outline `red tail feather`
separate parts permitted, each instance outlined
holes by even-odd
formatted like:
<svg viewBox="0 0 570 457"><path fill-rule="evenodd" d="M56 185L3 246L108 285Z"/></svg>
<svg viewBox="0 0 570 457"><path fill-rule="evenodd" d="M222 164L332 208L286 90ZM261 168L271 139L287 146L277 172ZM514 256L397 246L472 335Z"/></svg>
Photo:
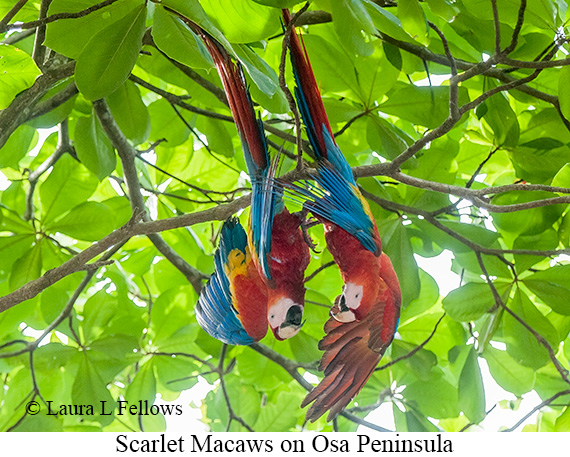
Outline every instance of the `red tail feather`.
<svg viewBox="0 0 570 457"><path fill-rule="evenodd" d="M290 36L290 49L292 58L294 62L294 71L298 79L299 89L302 93L308 106L310 120L314 127L319 144L319 151L317 151L323 158L327 158L326 146L324 141L323 130L323 123L326 128L330 136L334 142L334 137L330 125L322 100L319 88L304 44L301 47L302 37L300 41L294 26ZM287 27L291 21L291 17L290 12L286 9L282 9L284 22Z"/></svg>
<svg viewBox="0 0 570 457"><path fill-rule="evenodd" d="M266 148L249 94L246 82L241 68L233 62L226 50L209 34L195 24L189 23L193 30L200 35L213 59L224 87L237 128L247 145L248 150L259 169L264 169L268 166Z"/></svg>

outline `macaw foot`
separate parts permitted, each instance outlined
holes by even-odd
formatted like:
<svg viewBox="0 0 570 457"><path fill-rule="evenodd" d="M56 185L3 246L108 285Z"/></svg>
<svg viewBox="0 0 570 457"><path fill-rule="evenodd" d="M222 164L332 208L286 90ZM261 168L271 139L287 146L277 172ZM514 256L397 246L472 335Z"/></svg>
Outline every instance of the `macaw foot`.
<svg viewBox="0 0 570 457"><path fill-rule="evenodd" d="M307 216L308 216L309 211L305 208L297 213L301 221L300 226L302 231L303 237L306 243L312 251L316 253L320 253L321 252L316 250L317 244L313 241L308 232L308 229L317 225L321 222L315 219L309 220Z"/></svg>

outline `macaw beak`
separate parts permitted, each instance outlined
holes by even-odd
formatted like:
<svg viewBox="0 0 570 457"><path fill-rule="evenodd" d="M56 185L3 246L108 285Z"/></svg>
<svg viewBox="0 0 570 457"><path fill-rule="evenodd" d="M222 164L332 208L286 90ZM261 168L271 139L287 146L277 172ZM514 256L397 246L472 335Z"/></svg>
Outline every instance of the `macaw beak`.
<svg viewBox="0 0 570 457"><path fill-rule="evenodd" d="M347 323L352 322L356 320L356 316L352 310L348 308L344 294L342 294L338 302L338 310L331 309L331 314L334 319L338 321L343 323Z"/></svg>
<svg viewBox="0 0 570 457"><path fill-rule="evenodd" d="M288 309L287 314L285 319L278 327L272 328L274 334L276 339L280 341L291 338L297 334L305 323L305 321L302 321L303 312L303 308L299 305L293 305Z"/></svg>

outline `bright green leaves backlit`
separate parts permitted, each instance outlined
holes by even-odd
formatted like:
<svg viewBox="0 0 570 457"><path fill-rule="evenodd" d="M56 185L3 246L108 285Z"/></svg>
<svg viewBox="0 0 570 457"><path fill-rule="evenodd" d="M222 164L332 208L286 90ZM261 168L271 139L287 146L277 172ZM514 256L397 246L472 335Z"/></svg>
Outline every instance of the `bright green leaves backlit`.
<svg viewBox="0 0 570 457"><path fill-rule="evenodd" d="M0 47L0 111L8 106L17 94L31 86L36 78L41 73L32 58L25 52L15 47L1 44Z"/></svg>
<svg viewBox="0 0 570 457"><path fill-rule="evenodd" d="M79 89L87 99L92 100L103 98L118 89L128 77L136 61L142 45L142 39L145 29L146 7L139 6L115 23L101 30L90 39L77 58L76 73L76 82Z"/></svg>

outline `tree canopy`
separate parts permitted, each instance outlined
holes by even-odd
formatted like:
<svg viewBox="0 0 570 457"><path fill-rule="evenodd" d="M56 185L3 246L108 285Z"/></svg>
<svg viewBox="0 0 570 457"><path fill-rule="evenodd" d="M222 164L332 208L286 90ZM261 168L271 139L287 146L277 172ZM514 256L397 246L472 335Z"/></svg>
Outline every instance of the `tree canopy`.
<svg viewBox="0 0 570 457"><path fill-rule="evenodd" d="M309 231L317 245L308 270L304 327L296 337L280 343L270 333L253 347L226 346L203 332L193 312L201 288L214 268L213 256L222 221L234 213L247 220L250 187L240 143L219 77L203 44L169 9L189 17L218 39L243 66L273 154L282 151L281 174L289 181L308 178L313 160L304 130L299 132L289 103L294 81L285 50L280 8L300 9L305 2L294 0L18 0L0 0L0 378L0 430L85 431L162 431L167 426L164 414L121 414L117 402L173 402L202 378L212 385L206 397L193 400L211 431L353 431L360 425L381 430L387 424L365 420L368 413L391 401L396 431L458 431L484 424L490 408L485 395L492 381L509 393L498 407L517 408L523 395L534 390L542 402L530 405L524 431L570 431L570 119L570 63L567 29L570 13L565 0L315 0L295 19L316 75L336 140L351 166L376 219L384 250L393 261L404 295L397 336L367 385L337 420L306 423L300 403L320 374L318 345L329 310L343 284L318 225ZM418 258L435 258L448 250L459 283L444 297L438 287L441 271L418 268ZM56 411L63 405L94 405L94 414L48 415L47 402ZM40 403L38 415L25 409L29 400ZM482 377L481 365L486 364L493 380ZM520 430L521 423L503 423L505 429ZM114 414L102 414L102 400ZM304 167L295 168L301 153Z"/></svg>

